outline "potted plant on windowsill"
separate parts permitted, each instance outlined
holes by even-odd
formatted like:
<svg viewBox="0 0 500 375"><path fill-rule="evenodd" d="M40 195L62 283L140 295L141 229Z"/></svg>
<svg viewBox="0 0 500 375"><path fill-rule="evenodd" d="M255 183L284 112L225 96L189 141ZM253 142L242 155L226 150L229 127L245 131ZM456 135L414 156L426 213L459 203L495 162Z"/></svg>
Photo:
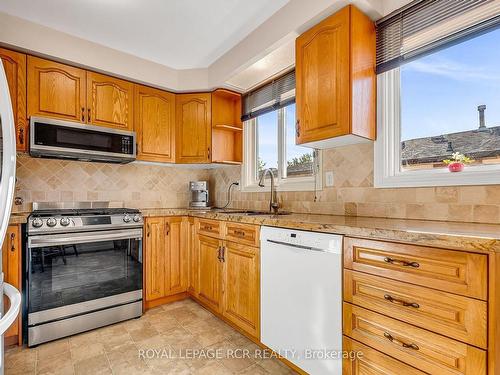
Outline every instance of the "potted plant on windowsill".
<svg viewBox="0 0 500 375"><path fill-rule="evenodd" d="M462 172L466 164L470 164L473 160L466 156L458 152L454 152L451 159L447 159L442 161L449 166L448 167L448 168L450 172Z"/></svg>

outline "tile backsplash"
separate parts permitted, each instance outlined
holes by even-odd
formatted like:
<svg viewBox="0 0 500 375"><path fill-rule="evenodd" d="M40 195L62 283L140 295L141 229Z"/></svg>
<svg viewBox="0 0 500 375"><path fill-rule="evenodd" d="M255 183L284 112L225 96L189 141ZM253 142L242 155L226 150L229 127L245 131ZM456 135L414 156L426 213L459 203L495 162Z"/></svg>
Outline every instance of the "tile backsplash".
<svg viewBox="0 0 500 375"><path fill-rule="evenodd" d="M23 154L18 154L17 163L17 174L16 195L22 198L24 202L43 201L122 201L129 207L146 208L169 207L175 208L187 206L189 201L188 186L190 180L208 179L208 170L182 168L168 165L162 166L134 163L125 165L46 159L32 158Z"/></svg>
<svg viewBox="0 0 500 375"><path fill-rule="evenodd" d="M315 192L279 192L278 197L284 209L296 212L345 215L490 223L500 223L500 185L451 187L383 189L374 189L373 184L373 144L362 144L323 151L323 171L334 171L335 185L317 192L315 198ZM34 201L123 201L127 206L141 208L167 208L186 207L189 201L188 184L191 180L210 180L210 188L215 205L225 205L228 184L241 178L239 165L209 170L174 166L163 166L135 163L123 165L32 158L21 153L18 157L16 196L21 196L26 203ZM232 191L233 208L267 209L269 197L268 188L258 193L243 193L236 188ZM22 206L15 206L15 210L21 210Z"/></svg>
<svg viewBox="0 0 500 375"><path fill-rule="evenodd" d="M296 212L377 217L399 218L490 223L500 223L500 185L476 186L384 189L374 189L373 184L373 144L363 144L327 150L323 152L323 171L334 171L334 187L325 188L316 194L316 202L314 192L278 192L278 198L284 209ZM240 166L211 170L211 187L214 191L217 205L226 204L227 188L232 181L240 180ZM233 188L232 196L233 200L232 207L268 209L269 192L267 187L262 193L243 193Z"/></svg>

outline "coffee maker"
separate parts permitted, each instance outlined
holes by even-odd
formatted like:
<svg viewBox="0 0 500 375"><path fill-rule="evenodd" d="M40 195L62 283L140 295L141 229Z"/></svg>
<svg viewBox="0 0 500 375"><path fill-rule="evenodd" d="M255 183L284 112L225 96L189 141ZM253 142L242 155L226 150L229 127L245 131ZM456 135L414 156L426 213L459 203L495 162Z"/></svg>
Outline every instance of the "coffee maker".
<svg viewBox="0 0 500 375"><path fill-rule="evenodd" d="M209 201L208 181L191 181L189 185L191 197L190 205L189 203L190 208L199 209L203 209L210 208Z"/></svg>

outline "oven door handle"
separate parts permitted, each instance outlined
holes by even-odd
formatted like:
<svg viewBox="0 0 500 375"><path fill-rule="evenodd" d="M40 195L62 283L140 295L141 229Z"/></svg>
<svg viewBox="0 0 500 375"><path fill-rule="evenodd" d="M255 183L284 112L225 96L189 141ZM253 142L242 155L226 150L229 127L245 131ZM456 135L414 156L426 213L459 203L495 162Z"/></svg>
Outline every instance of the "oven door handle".
<svg viewBox="0 0 500 375"><path fill-rule="evenodd" d="M96 232L91 232L68 234L45 235L28 237L28 248L37 248L49 246L69 245L104 241L141 238L143 234L142 229L134 229L130 230L119 230Z"/></svg>

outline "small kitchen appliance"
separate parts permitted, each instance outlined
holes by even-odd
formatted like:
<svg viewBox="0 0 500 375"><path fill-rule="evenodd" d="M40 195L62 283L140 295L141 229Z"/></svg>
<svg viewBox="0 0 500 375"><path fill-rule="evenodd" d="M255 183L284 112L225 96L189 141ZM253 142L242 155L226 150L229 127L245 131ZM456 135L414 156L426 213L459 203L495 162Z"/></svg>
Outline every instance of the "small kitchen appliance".
<svg viewBox="0 0 500 375"><path fill-rule="evenodd" d="M208 181L191 181L189 186L191 197L190 208L197 209L203 209L210 208L209 202L209 198Z"/></svg>
<svg viewBox="0 0 500 375"><path fill-rule="evenodd" d="M28 346L33 346L38 344L132 318L140 317L142 313L143 266L142 247L144 221L139 210L114 206L108 202L46 202L33 204L33 213L28 217L27 230L27 251L24 272L26 279L26 319Z"/></svg>

